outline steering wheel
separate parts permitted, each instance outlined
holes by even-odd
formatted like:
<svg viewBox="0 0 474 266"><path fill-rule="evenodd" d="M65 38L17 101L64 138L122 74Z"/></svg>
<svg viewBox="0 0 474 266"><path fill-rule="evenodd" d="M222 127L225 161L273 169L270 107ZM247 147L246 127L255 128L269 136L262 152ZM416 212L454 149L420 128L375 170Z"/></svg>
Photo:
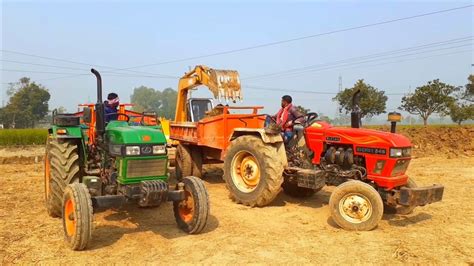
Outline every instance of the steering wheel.
<svg viewBox="0 0 474 266"><path fill-rule="evenodd" d="M107 116L117 115L117 119L121 116L125 116L126 118L126 120L127 124L130 120L130 116L124 113L111 113L104 115Z"/></svg>
<svg viewBox="0 0 474 266"><path fill-rule="evenodd" d="M310 125L318 118L318 114L314 112L309 112L311 113L307 113L305 117L305 126L309 126Z"/></svg>

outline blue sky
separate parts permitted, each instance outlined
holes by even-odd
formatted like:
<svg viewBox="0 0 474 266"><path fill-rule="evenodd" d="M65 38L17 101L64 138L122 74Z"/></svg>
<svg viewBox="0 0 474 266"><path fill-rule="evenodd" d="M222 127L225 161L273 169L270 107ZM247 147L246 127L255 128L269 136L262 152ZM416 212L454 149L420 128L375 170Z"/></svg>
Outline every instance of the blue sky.
<svg viewBox="0 0 474 266"><path fill-rule="evenodd" d="M471 4L471 1L326 1L124 1L2 1L2 49L87 63L91 65L103 65L124 68L230 50L388 20ZM451 12L367 28L338 33L230 54L136 69L134 71L180 76L191 66L204 64L214 68L235 69L239 71L242 79L245 105L264 105L269 113L277 110L282 91L256 90L245 86L257 86L284 89L293 96L295 103L334 117L336 107L329 94L292 93L292 90L338 92L338 77L342 75L343 87L349 87L362 78L372 85L389 93L405 93L435 78L456 85L464 85L472 72L473 54L472 40L444 46L445 50L429 52L400 58L306 73L245 81L245 77L277 72L310 65L331 63L335 61L464 37L473 36L473 8L468 8ZM70 111L75 110L76 104L95 99L95 81L92 74L69 78L50 79L66 74L2 72L2 88L26 75L47 87L52 94L51 107L65 106ZM103 75L105 92L114 91L120 94L123 102L128 100L133 88L143 85L159 89L176 88L178 79ZM2 69L67 73L87 73L88 66L53 61L4 52L1 60L16 61L84 69L76 70L27 65L2 61ZM390 95L387 106L391 111L399 106L401 95ZM211 96L204 90L197 96ZM108 69L96 67L104 72ZM401 60L405 62L389 63Z"/></svg>

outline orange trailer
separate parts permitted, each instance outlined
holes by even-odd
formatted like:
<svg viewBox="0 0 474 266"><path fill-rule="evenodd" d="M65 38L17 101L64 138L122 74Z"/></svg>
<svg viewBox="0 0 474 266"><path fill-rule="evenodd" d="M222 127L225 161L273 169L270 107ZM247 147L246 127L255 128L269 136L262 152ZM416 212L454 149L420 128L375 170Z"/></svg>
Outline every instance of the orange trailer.
<svg viewBox="0 0 474 266"><path fill-rule="evenodd" d="M214 107L211 99L193 98L188 98L189 91L201 85L207 86L215 97L227 102L230 100L234 102L242 99L240 81L237 71L229 70L217 70L202 66L196 66L194 70L187 73L179 80L178 93L175 121L170 123L170 139L178 142L175 159L176 175L178 179L187 176L203 177L202 166L208 163L224 163L224 178L235 201L252 206L263 206L271 202L278 193L283 182L282 173L286 163L286 156L282 138L278 132L266 132L264 125L266 115L258 112L264 108L262 106L238 107L219 104ZM225 156L231 151L233 156ZM237 158L233 154L237 152Z"/></svg>

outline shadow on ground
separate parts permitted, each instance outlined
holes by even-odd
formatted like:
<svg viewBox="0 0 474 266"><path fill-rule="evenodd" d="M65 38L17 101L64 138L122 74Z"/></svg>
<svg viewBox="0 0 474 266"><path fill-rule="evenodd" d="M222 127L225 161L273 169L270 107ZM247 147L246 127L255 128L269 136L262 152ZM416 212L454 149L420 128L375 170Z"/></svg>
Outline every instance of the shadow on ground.
<svg viewBox="0 0 474 266"><path fill-rule="evenodd" d="M174 215L171 207L142 208L138 208L132 205L121 208L123 209L110 211L102 217L106 221L96 226L93 232L93 241L88 249L93 250L103 248L112 245L125 235L143 232L151 232L159 235L167 239L172 239L189 236L188 234L180 229L175 222ZM205 234L213 231L219 226L219 222L216 217L210 214L205 229L199 234ZM122 226L116 223L126 223L130 226Z"/></svg>

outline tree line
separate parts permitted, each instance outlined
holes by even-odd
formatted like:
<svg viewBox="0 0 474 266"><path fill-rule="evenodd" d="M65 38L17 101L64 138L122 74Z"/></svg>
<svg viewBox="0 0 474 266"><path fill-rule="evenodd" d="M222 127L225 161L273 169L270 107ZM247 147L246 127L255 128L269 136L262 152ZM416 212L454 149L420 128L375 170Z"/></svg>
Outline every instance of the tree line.
<svg viewBox="0 0 474 266"><path fill-rule="evenodd" d="M468 83L463 86L456 86L448 84L436 79L416 88L413 93L409 93L402 97L401 104L398 108L411 114L420 116L423 120L424 125L427 125L429 117L434 114L438 114L442 116L450 116L452 121L460 125L462 122L474 119L474 75L468 76ZM340 105L339 112L349 114L352 110L352 96L356 90L361 90L360 105L362 119L363 117L369 118L386 112L386 103L388 99L383 90L380 90L372 86L361 79L356 82L353 87L342 90L332 99Z"/></svg>

